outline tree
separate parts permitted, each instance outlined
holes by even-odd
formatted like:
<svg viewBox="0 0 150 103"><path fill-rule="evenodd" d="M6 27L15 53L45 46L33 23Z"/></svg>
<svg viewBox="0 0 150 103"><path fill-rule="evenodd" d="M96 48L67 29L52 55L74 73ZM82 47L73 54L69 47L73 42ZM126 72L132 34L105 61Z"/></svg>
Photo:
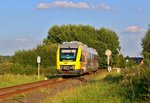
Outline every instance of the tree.
<svg viewBox="0 0 150 103"><path fill-rule="evenodd" d="M146 32L144 37L143 37L141 41L142 41L141 45L143 50L142 49L142 53L146 62L149 62L150 60L150 24L147 31L148 32Z"/></svg>
<svg viewBox="0 0 150 103"><path fill-rule="evenodd" d="M65 25L57 26L59 25L55 25L49 29L47 38L43 40L44 44L55 43L61 43L65 41L79 41L91 47L96 49L99 55L99 64L101 68L105 68L106 66L106 61L105 50L109 49L111 50L113 54L112 55L112 59L114 59L115 55L117 55L117 48L119 48L120 50L119 42L117 34L113 31L109 29L104 28L96 29L93 27L89 25ZM112 60L112 63L110 64L114 65L114 60Z"/></svg>
<svg viewBox="0 0 150 103"><path fill-rule="evenodd" d="M56 56L55 56L56 54L57 44L56 44L52 43L54 44L40 45L39 45L35 48L31 50L26 50L18 51L13 55L11 59L14 64L11 69L13 73L28 74L32 74L36 72L35 70L37 69L37 56L40 56L41 58L41 69L42 73L46 74L47 71L48 75L51 71L54 71L54 68L56 64Z"/></svg>
<svg viewBox="0 0 150 103"><path fill-rule="evenodd" d="M114 66L117 67L121 68L125 68L126 64L124 63L126 63L125 59L122 54L120 55L115 55L114 62Z"/></svg>

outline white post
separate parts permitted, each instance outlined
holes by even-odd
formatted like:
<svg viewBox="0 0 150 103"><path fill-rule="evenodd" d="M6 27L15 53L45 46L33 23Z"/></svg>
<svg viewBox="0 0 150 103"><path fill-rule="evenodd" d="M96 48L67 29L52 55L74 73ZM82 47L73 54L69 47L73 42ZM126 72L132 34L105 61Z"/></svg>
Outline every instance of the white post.
<svg viewBox="0 0 150 103"><path fill-rule="evenodd" d="M108 69L107 67L108 71L109 73L111 70L111 66L109 66L110 60L110 56L107 56L107 61Z"/></svg>
<svg viewBox="0 0 150 103"><path fill-rule="evenodd" d="M41 57L39 56L37 57L38 69L38 80L40 77L40 69Z"/></svg>
<svg viewBox="0 0 150 103"><path fill-rule="evenodd" d="M105 51L105 55L107 56L107 65L108 67L107 68L109 72L111 71L111 67L109 65L110 61L110 57L112 53L111 50L110 51L109 49Z"/></svg>
<svg viewBox="0 0 150 103"><path fill-rule="evenodd" d="M40 63L38 63L38 80L40 77Z"/></svg>
<svg viewBox="0 0 150 103"><path fill-rule="evenodd" d="M110 59L110 56L107 56L107 64L109 68Z"/></svg>

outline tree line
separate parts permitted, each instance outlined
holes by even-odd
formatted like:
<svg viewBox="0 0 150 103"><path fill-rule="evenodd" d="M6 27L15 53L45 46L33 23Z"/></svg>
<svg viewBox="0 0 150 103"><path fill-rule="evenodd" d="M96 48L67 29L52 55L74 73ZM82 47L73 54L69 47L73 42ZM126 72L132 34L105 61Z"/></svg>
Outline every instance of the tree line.
<svg viewBox="0 0 150 103"><path fill-rule="evenodd" d="M59 44L65 41L79 41L97 50L97 51L99 55L99 68L107 68L106 60L107 61L105 53L106 50L109 49L113 52L112 53L110 64L113 67L117 67L124 68L125 66L125 60L123 56L124 55L119 55L117 49L120 50L121 48L119 42L119 38L117 35L117 33L110 29L106 28L96 28L89 25L55 25L49 28L47 37L43 40L43 44L39 45L36 47L32 49L28 50L24 50L18 51L12 56L8 58L4 58L0 58L0 74L9 73L13 73L18 74L16 73L23 74L36 74L37 72L37 64L36 60L37 56L41 56L42 61L41 63L42 73L56 73L56 51ZM150 44L149 40L150 38L150 30L149 28L142 40L143 54L147 61L150 59ZM2 62L3 59L5 60Z"/></svg>

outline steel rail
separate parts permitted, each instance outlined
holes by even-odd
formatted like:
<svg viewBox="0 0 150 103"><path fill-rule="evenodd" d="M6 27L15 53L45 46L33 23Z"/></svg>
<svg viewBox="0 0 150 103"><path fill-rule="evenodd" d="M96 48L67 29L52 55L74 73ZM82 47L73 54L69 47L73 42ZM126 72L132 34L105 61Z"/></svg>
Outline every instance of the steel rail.
<svg viewBox="0 0 150 103"><path fill-rule="evenodd" d="M31 92L32 91L38 88L51 86L59 83L63 83L64 81L69 80L76 79L84 82L87 80L84 78L96 75L100 73L104 72L104 70L99 70L95 73L90 74L92 75L84 75L79 77L67 78L60 80L58 78L54 78L49 80L45 80L31 83L23 84L15 86L8 87L4 88L0 88L0 101L6 98L17 95L23 93Z"/></svg>
<svg viewBox="0 0 150 103"><path fill-rule="evenodd" d="M64 81L66 80L59 80L58 82L58 79L53 79L49 80L45 80L37 82L36 82L25 84L15 86L3 88L0 89L0 100L3 99L7 98L8 97L23 93L31 91L41 87L45 87L50 86L50 85L59 83Z"/></svg>

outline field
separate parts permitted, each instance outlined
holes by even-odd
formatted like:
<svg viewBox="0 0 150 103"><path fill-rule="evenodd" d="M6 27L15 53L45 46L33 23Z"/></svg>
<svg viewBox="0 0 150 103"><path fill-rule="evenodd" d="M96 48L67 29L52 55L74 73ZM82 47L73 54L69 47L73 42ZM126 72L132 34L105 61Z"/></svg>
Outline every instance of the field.
<svg viewBox="0 0 150 103"><path fill-rule="evenodd" d="M42 75L39 80L37 77L37 75L30 76L24 75L17 75L7 74L3 74L5 75L0 75L0 88L11 86L22 84L27 83L38 81L40 80L44 80L44 78Z"/></svg>

